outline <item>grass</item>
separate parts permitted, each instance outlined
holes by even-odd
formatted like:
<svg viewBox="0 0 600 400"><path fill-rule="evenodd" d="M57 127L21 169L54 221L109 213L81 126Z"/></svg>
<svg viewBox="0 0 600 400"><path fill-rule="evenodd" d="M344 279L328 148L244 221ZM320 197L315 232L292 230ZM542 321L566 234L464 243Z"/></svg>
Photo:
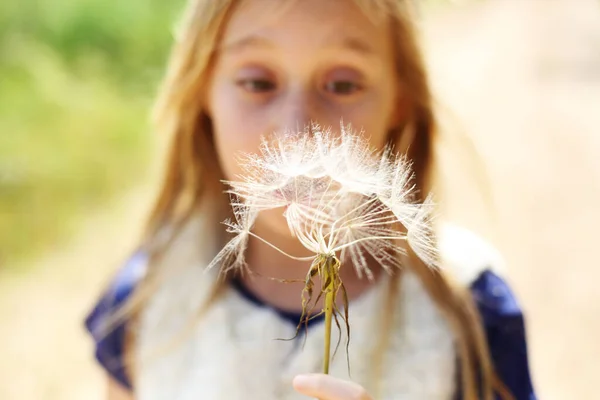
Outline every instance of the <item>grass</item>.
<svg viewBox="0 0 600 400"><path fill-rule="evenodd" d="M84 0L36 1L26 0L22 2L1 2L0 7L0 267L11 266L61 242L74 232L78 220L92 209L135 184L148 164L152 140L147 116L171 41L170 29L182 2L127 0Z"/></svg>

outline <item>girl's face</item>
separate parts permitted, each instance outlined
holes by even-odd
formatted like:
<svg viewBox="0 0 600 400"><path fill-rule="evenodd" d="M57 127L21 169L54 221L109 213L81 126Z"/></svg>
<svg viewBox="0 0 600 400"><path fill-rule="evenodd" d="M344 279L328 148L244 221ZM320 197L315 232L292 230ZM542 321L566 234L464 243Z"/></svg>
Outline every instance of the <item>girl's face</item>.
<svg viewBox="0 0 600 400"><path fill-rule="evenodd" d="M237 163L238 152L257 152L262 136L290 129L302 129L308 123L315 122L324 127L338 128L342 119L344 124L350 123L355 130L363 130L373 146L382 147L386 141L389 130L396 127L402 118L399 105L401 101L395 70L392 36L388 24L370 20L351 0L293 0L288 2L268 0L245 0L232 14L224 30L217 52L206 100L208 113L212 121L214 139L222 169L226 179L234 179L241 171Z"/></svg>
<svg viewBox="0 0 600 400"><path fill-rule="evenodd" d="M212 120L215 144L226 179L232 179L240 172L236 160L237 152L256 152L262 135L267 135L287 129L301 129L312 121L324 127L338 128L342 119L344 124L351 123L354 129L363 130L374 146L382 147L390 129L399 123L399 97L390 29L385 23L375 24L350 0L294 0L290 2L267 0L246 0L234 11L223 33L212 73L207 100L208 113ZM274 8L273 3L284 3Z"/></svg>

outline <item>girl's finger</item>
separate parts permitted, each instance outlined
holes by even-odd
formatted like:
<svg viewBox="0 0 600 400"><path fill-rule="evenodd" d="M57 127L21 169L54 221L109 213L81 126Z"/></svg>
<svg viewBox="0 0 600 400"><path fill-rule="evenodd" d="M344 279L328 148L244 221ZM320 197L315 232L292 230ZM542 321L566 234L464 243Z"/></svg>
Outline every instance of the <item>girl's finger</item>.
<svg viewBox="0 0 600 400"><path fill-rule="evenodd" d="M323 400L372 400L363 387L353 382L343 380L324 374L307 374L296 376L293 381L293 386L295 390L304 395Z"/></svg>

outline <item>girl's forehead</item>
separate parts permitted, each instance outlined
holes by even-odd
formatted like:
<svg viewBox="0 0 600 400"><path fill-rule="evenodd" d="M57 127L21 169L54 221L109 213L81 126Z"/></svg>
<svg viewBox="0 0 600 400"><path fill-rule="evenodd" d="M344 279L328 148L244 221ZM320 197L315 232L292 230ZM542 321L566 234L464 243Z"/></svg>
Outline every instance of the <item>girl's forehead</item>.
<svg viewBox="0 0 600 400"><path fill-rule="evenodd" d="M254 45L264 46L273 45L280 41L292 40L312 43L316 45L325 45L338 44L352 48L358 51L367 52L375 50L385 44L386 40L390 38L388 24L374 19L358 6L356 0L243 0L235 9L225 27L220 48L233 48Z"/></svg>

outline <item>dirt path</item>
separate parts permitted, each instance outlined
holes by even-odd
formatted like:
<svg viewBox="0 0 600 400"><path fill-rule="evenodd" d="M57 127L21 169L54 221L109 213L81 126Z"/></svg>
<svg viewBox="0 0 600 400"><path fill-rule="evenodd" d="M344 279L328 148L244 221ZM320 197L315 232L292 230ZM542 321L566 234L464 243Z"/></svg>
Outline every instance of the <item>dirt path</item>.
<svg viewBox="0 0 600 400"><path fill-rule="evenodd" d="M600 5L594 0L490 0L486 3L431 17L425 26L432 72L443 103L450 104L484 159L492 182L491 190L496 206L497 228L495 233L477 219L477 204L469 200L470 182L454 179L450 209L457 218L489 235L506 256L509 276L528 314L533 372L542 399L591 399L595 394L594 378L600 368L600 296L596 288L600 274L593 257L597 246L593 229L600 220L600 90ZM99 287L116 267L134 239L145 205L146 189L135 191L109 213L96 215L71 245L34 263L35 274L0 277L0 355L0 399L103 399L102 379L92 359L92 348L80 325ZM457 168L455 161L446 168Z"/></svg>

